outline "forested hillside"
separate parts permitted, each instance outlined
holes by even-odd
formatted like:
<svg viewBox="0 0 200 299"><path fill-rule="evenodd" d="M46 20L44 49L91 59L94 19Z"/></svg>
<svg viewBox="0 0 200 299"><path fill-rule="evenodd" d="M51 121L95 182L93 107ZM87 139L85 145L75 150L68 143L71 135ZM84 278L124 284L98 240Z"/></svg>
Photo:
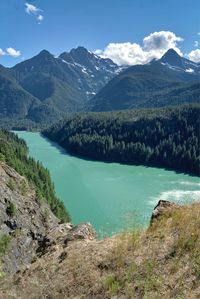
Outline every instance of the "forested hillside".
<svg viewBox="0 0 200 299"><path fill-rule="evenodd" d="M25 176L31 184L32 183L36 188L38 200L46 200L49 204L53 213L62 221L69 221L70 218L62 202L56 197L53 183L52 182L48 170L43 167L42 164L29 157L28 156L28 149L26 144L23 140L18 138L15 134L4 130L0 130L0 161L4 161L10 166L16 170L19 174ZM14 182L10 181L10 185L15 189ZM22 187L26 189L26 186Z"/></svg>
<svg viewBox="0 0 200 299"><path fill-rule="evenodd" d="M200 125L200 105L188 105L175 108L169 107L158 109L129 110L125 111L104 113L80 113L58 124L43 132L44 135L58 143L71 153L80 156L103 161L116 162L138 165L143 165L159 167L164 167L197 175L200 175L200 155L199 138L200 133L199 129Z"/></svg>

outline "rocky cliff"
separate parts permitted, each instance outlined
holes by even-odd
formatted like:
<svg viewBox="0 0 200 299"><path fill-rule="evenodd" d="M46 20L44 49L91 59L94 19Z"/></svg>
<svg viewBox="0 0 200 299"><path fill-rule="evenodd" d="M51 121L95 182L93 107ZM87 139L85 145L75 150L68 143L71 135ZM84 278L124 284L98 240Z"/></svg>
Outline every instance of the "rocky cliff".
<svg viewBox="0 0 200 299"><path fill-rule="evenodd" d="M39 199L33 186L30 186L26 178L21 176L13 169L4 163L0 163L0 253L2 256L2 267L1 271L5 273L14 273L23 268L25 268L35 259L39 256L43 255L52 244L63 243L67 244L68 241L79 239L95 239L95 232L89 224L85 224L74 226L71 223L59 224L59 220L54 215L46 202Z"/></svg>
<svg viewBox="0 0 200 299"><path fill-rule="evenodd" d="M19 176L14 170L2 163L0 167L0 216L1 238L0 244L2 264L0 283L0 299L62 299L79 298L95 299L118 298L122 299L135 298L159 298L200 298L200 203L183 206L179 206L165 201L160 201L153 211L151 222L148 229L124 233L101 240L97 240L95 232L90 224L82 224L75 226L69 223L59 224L58 220L52 213L47 204L39 202L34 190L23 177ZM2 243L2 236L7 236L7 242Z"/></svg>

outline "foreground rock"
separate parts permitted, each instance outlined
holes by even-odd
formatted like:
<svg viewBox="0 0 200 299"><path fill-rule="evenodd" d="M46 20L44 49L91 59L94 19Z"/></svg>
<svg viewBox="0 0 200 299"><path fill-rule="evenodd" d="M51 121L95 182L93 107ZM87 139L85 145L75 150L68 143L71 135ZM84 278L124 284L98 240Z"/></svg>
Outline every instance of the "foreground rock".
<svg viewBox="0 0 200 299"><path fill-rule="evenodd" d="M3 266L2 271L8 273L13 273L27 266L35 259L49 248L53 244L60 242L66 245L70 241L83 239L84 240L90 240L95 238L95 233L90 224L82 224L75 226L68 224L59 224L59 220L54 216L49 207L44 201L39 201L36 194L35 189L28 184L27 180L5 164L1 162L0 167L0 238L6 238L8 244L5 253L2 257Z"/></svg>
<svg viewBox="0 0 200 299"><path fill-rule="evenodd" d="M1 164L0 173L0 208L1 231L10 236L10 242L3 259L6 276L0 279L0 298L5 299L99 299L141 299L145 298L152 299L169 299L182 298L193 299L200 298L200 282L199 278L200 268L200 203L183 206L179 206L166 201L159 201L153 212L149 228L145 231L120 234L111 238L97 240L95 232L90 224L82 224L75 226L69 223L60 224L44 202L38 203L34 190L28 185L26 195L22 195L20 189L21 183L24 179L11 169ZM12 201L16 206L16 212L13 216L8 207ZM16 190L10 190L11 184L7 181L12 177L16 184Z"/></svg>
<svg viewBox="0 0 200 299"><path fill-rule="evenodd" d="M155 207L152 213L151 219L150 222L151 224L161 217L162 216L166 214L166 212L173 211L173 208L179 208L177 207L179 206L174 203L169 201L163 200L159 200L158 204Z"/></svg>

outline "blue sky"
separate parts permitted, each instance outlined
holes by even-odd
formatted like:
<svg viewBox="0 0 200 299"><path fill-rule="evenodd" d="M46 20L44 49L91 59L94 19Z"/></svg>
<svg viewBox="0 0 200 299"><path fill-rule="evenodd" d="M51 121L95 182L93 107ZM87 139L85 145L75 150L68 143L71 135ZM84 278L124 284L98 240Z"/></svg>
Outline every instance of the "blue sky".
<svg viewBox="0 0 200 299"><path fill-rule="evenodd" d="M100 50L96 52L103 56L111 58L117 62L123 64L124 60L131 64L144 63L153 57L159 57L167 49L168 44L176 49L180 49L180 53L184 55L194 52L189 57L196 61L200 60L200 0L194 0L80 0L36 0L32 1L16 0L0 0L0 64L11 66L38 53L43 49L47 49L54 54L58 54L77 46L82 45L92 51ZM158 32L152 36L148 39L149 35ZM156 44L158 44L159 50L156 49ZM165 44L160 45L160 41ZM146 44L143 39L146 38Z"/></svg>

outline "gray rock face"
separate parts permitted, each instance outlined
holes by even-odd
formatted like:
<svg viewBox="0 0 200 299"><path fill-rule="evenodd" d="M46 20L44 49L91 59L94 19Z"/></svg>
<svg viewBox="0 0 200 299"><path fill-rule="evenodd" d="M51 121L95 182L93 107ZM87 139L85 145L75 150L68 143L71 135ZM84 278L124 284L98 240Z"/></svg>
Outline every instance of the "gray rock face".
<svg viewBox="0 0 200 299"><path fill-rule="evenodd" d="M45 254L51 251L52 248L57 245L62 246L60 247L65 248L73 242L77 241L91 241L96 239L96 233L92 226L88 223L84 223L76 225L72 225L71 223L65 223L57 226L50 230L44 238L39 242L39 246L37 250L37 253L40 257Z"/></svg>
<svg viewBox="0 0 200 299"><path fill-rule="evenodd" d="M121 68L117 65L111 60L102 58L89 51L83 47L79 47L75 49L72 49L69 53L65 52L60 55L59 58L63 63L67 65L68 68L76 78L79 83L79 87L85 96L87 100L91 99L94 95L114 77L119 73Z"/></svg>
<svg viewBox="0 0 200 299"><path fill-rule="evenodd" d="M158 204L155 207L152 213L151 219L150 223L152 224L152 223L166 212L166 210L172 207L176 206L176 204L169 201L163 200L159 200Z"/></svg>
<svg viewBox="0 0 200 299"><path fill-rule="evenodd" d="M82 240L92 240L96 238L96 233L90 224L82 224L74 226L71 223L59 224L59 220L54 216L46 202L39 202L36 195L34 188L28 184L27 180L5 164L0 162L0 238L5 235L9 236L9 243L6 249L6 253L2 256L3 267L3 271L7 273L14 273L23 268L25 268L34 260L48 251L53 246L59 244L64 247L68 246L68 242ZM15 212L10 215L8 212L8 207L12 204L15 208ZM26 192L22 191L22 186L26 185Z"/></svg>
<svg viewBox="0 0 200 299"><path fill-rule="evenodd" d="M15 272L31 261L35 254L39 242L50 228L58 225L58 220L52 213L46 202L40 204L37 200L35 190L30 186L25 178L16 173L13 169L2 163L0 166L0 232L1 236L6 235L10 235L10 241L7 248L6 253L3 258L3 270L9 273ZM8 212L8 207L12 204L15 208L15 212L11 216ZM26 191L22 196L22 186L26 185Z"/></svg>

